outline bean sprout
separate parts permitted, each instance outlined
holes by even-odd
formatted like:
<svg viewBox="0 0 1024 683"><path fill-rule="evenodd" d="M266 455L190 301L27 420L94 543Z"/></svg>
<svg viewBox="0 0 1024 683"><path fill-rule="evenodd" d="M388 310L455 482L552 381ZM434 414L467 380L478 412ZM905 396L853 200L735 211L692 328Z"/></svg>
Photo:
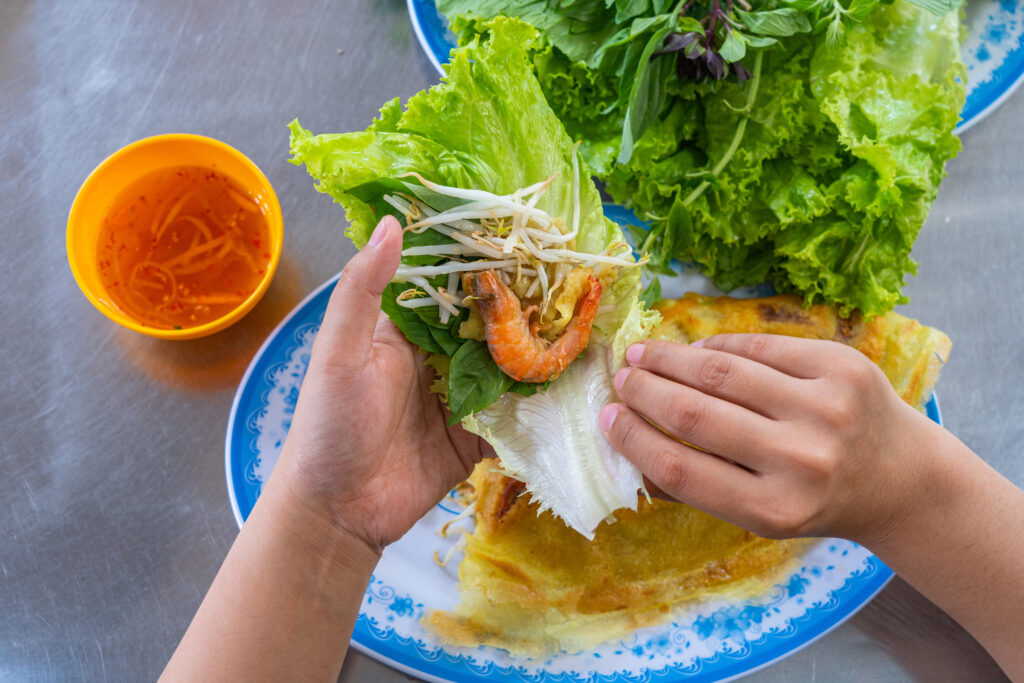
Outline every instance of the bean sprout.
<svg viewBox="0 0 1024 683"><path fill-rule="evenodd" d="M441 211L436 210L417 197L404 193L385 195L383 199L406 218L406 232L421 234L431 230L452 240L446 243L409 246L402 251L402 257L435 256L441 258L436 264L419 266L402 263L392 280L414 284L422 290L413 298L400 296L399 305L410 309L437 305L440 323L446 324L469 304L464 292L457 292L461 273L494 270L505 284L513 282L525 288L525 299L540 295L540 309L542 316L552 301L554 292L562 286L570 270L576 267L632 268L644 264L634 260L627 245L621 242L610 245L600 254L576 251L574 247L581 220L581 199L578 149L574 147L572 155L572 214L568 232L563 222L537 206L555 180L556 174L508 194L500 195L482 190L446 186L433 182L414 172L402 174L398 178L413 177L432 192L463 201L460 205ZM447 275L447 286L434 288L427 280Z"/></svg>

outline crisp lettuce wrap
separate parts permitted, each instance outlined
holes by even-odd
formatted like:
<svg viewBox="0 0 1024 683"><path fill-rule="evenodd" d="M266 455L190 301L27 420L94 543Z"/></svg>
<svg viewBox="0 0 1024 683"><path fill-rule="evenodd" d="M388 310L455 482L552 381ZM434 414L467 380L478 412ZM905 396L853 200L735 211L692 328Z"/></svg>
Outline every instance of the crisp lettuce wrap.
<svg viewBox="0 0 1024 683"><path fill-rule="evenodd" d="M376 120L364 132L314 135L295 122L290 126L293 162L304 164L318 186L344 207L350 223L347 234L361 248L382 216L390 213L408 226L403 243L403 264L383 301L384 310L411 342L429 355L454 419L492 443L508 474L523 481L533 498L586 537L616 508L634 508L643 485L641 473L606 443L597 424L598 411L615 396L612 380L629 343L644 338L659 317L639 303L640 271L634 264L620 228L603 216L600 196L561 123L547 103L527 55L541 40L538 30L518 20L498 18L489 32L453 53L445 82L410 98L403 112L397 100L387 103ZM496 348L489 329L486 342L465 330L473 324L474 308L452 295L459 286L452 267L464 278L478 263L473 247L485 239L488 252L505 247L492 264L511 253L513 235L532 236L547 250L521 267L505 265L505 280L547 268L555 282L538 275L548 300L556 301L560 270L542 258L573 259L570 269L595 268L590 281L601 291L586 347L549 382L526 381L510 375L491 358ZM477 233L428 229L431 215L473 216L482 209L496 218L480 220ZM515 216L506 220L501 211L516 202ZM538 223L515 223L536 215Z"/></svg>

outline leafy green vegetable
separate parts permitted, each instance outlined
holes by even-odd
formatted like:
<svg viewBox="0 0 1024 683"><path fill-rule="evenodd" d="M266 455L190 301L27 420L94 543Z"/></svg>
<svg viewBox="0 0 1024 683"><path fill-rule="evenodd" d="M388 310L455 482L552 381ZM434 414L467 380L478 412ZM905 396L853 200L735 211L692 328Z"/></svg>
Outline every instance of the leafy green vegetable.
<svg viewBox="0 0 1024 683"><path fill-rule="evenodd" d="M672 65L666 60L651 61L655 51L659 48L667 34L671 31L671 27L665 27L654 33L648 41L640 55L637 69L629 92L627 109L625 113L626 123L624 127L618 159L618 163L625 163L632 155L634 142L656 118L660 112L665 98L665 70Z"/></svg>
<svg viewBox="0 0 1024 683"><path fill-rule="evenodd" d="M531 396L548 387L549 383L541 384L534 384L516 381L504 373L494 361L485 343L473 340L461 340L462 344L454 352L444 351L452 358L449 366L447 399L450 412L449 425L457 424L470 415L486 408L507 392L514 392L522 396Z"/></svg>
<svg viewBox="0 0 1024 683"><path fill-rule="evenodd" d="M387 104L365 132L315 136L295 122L290 126L293 160L306 166L319 188L344 206L350 223L347 234L362 247L381 215L396 212L382 197L397 192L412 194L435 209L444 198L397 176L413 171L438 184L507 194L557 174L536 206L553 216L576 219L573 173L574 144L548 103L534 72L537 58L546 48L538 30L518 20L499 18L489 23L486 35L476 36L453 55L445 82L409 99L404 113L396 100ZM461 316L442 324L435 310L402 308L394 299L410 285L391 284L381 306L408 339L430 354L427 361L439 374L453 419L489 439L508 471L524 481L532 495L582 533L591 535L595 526L619 507L635 507L643 482L639 471L611 448L596 425L597 413L614 394L613 372L623 365L626 344L644 338L659 317L639 303L640 268L624 268L604 287L586 351L549 385L516 383L498 368L484 343L458 337ZM601 198L582 163L575 251L601 255L625 238L620 228L603 216ZM662 7L660 0L622 5L623 14ZM407 231L404 246L424 238ZM586 2L578 4L578 17L586 17ZM423 266L437 257L417 256ZM569 30L560 24L549 30Z"/></svg>
<svg viewBox="0 0 1024 683"><path fill-rule="evenodd" d="M485 343L468 339L452 356L449 372L448 403L451 414L449 424L457 424L466 416L484 409L511 388L515 381L500 370L493 359Z"/></svg>
<svg viewBox="0 0 1024 683"><path fill-rule="evenodd" d="M766 10L758 12L746 12L742 10L736 10L737 15L747 29L753 33L767 36L786 37L812 30L807 16L794 8L782 8L774 10Z"/></svg>
<svg viewBox="0 0 1024 683"><path fill-rule="evenodd" d="M569 2L550 0L438 0L438 8L452 19L452 28L465 39L482 30L480 20L500 15L515 16L539 28L562 55L585 69L606 72L617 85L618 99L605 113L615 109L623 119L617 161L622 164L630 159L634 144L661 111L667 83L678 78L700 80L705 77L721 79L732 73L742 80L750 75L741 61L748 51L770 47L777 41L771 36L787 36L812 30L806 13L820 15L820 8L809 5L802 10L791 8L752 10L745 0L738 0L749 12L734 7L734 0L621 0L576 0ZM835 0L844 17L847 11ZM874 3L878 0L852 0Z"/></svg>
<svg viewBox="0 0 1024 683"><path fill-rule="evenodd" d="M487 40L479 40L460 52L451 66L448 82L411 98L404 113L396 101L388 102L366 132L313 136L296 122L291 125L293 161L304 164L323 190L344 206L350 221L348 235L361 247L381 215L397 211L381 199L385 193L400 191L412 194L437 210L452 208L461 202L396 176L412 170L440 183L466 187L482 187L505 194L551 175L560 174L537 205L553 215L570 216L572 211L572 142L548 106L533 74L525 49L540 42L538 33L523 22L501 22ZM495 402L507 390L524 396L536 392L539 385L516 382L499 371L482 342L468 342L457 334L464 315L441 324L435 308L406 308L396 304L396 297L410 285L392 283L383 296L382 308L410 341L429 353L452 357L447 389L454 421ZM600 197L592 183L584 181L581 193L581 218L577 249L599 254L611 243L624 239L619 228L602 216ZM404 248L451 241L433 230L405 233ZM436 256L403 257L406 264L429 265L441 259ZM435 278L433 286L444 286L443 278Z"/></svg>
<svg viewBox="0 0 1024 683"><path fill-rule="evenodd" d="M534 68L545 93L571 135L582 140L581 152L612 198L631 208L652 227L639 239L653 273L671 273L671 260L696 261L722 290L771 280L779 290L801 292L808 303L824 299L872 316L906 300L901 293L905 275L915 269L909 253L942 178L944 165L960 148L953 131L963 102L966 72L959 54L959 25L955 11L939 18L904 0L882 5L874 0L786 0L751 3L750 11L722 3L666 3L542 2L438 0L462 39L489 31L488 15L519 13L527 4L546 40L529 48ZM569 19L583 5L601 27ZM730 62L738 78L714 79ZM674 54L675 71L657 65ZM718 17L715 30L708 32L711 16Z"/></svg>
<svg viewBox="0 0 1024 683"><path fill-rule="evenodd" d="M406 287L397 283L391 283L385 290L382 299L382 309L408 340L428 353L447 354L446 347L450 340L444 335L434 331L432 327L418 316L414 309L410 309L399 306L396 301L397 296Z"/></svg>

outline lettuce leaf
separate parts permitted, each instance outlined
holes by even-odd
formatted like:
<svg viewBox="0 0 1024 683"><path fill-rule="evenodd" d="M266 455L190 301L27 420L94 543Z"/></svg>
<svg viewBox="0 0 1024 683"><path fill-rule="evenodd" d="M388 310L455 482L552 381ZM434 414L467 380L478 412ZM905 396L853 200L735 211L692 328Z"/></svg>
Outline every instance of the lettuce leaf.
<svg viewBox="0 0 1024 683"><path fill-rule="evenodd" d="M624 119L621 103L631 86L632 49L614 33L598 50L586 55L583 41L594 35L589 26L568 15L588 2L558 4L520 0L438 0L462 40L490 29L487 17L500 12L519 14L540 28L544 39L529 48L541 88L571 134L583 140L582 151L587 163L616 201L629 207L652 225L653 272L669 272L672 259L697 262L721 290L770 281L781 291L802 292L808 304L823 299L873 316L907 300L901 292L907 274L916 269L909 253L944 176L944 165L961 147L953 132L964 100L966 73L959 51L959 17L955 10L940 17L905 0L881 4L847 25L841 45L830 45L828 31L787 36L765 52L756 100L750 112L741 111L752 83L732 80L684 83L667 73L660 109L635 141L628 161L617 165ZM601 20L608 24L620 10L631 28L646 29L665 7L639 1L606 2ZM728 154L742 121L746 125L735 153ZM575 27L575 33L556 28L561 20ZM687 201L705 181L710 186L694 199ZM710 172L722 160L727 162L720 174Z"/></svg>
<svg viewBox="0 0 1024 683"><path fill-rule="evenodd" d="M314 135L295 122L290 125L293 162L304 164L321 190L345 208L350 223L347 233L361 248L382 215L395 212L381 197L397 190L410 191L397 176L413 170L438 183L506 194L554 174L559 174L537 206L555 216L571 216L574 197L572 175L573 142L546 101L529 55L543 43L538 30L514 18L491 21L487 35L476 37L452 55L445 82L409 99L404 112L397 101L388 102L366 132ZM409 340L431 355L429 362L438 372L453 417L491 442L510 475L523 480L532 496L582 534L589 535L617 507L635 507L643 485L641 473L606 443L595 421L600 408L613 398L612 372L622 365L626 344L644 337L659 317L639 304L640 268L624 270L603 292L587 351L546 388L514 382L497 368L484 343L457 337L458 320L443 325L434 317L384 302L383 308ZM625 238L620 228L603 216L600 197L585 165L581 168L581 220L575 250L597 254Z"/></svg>
<svg viewBox="0 0 1024 683"><path fill-rule="evenodd" d="M594 529L618 508L637 509L637 491L645 491L641 472L609 445L596 421L601 408L618 399L613 382L614 373L623 367L625 350L632 343L646 339L660 318L659 314L638 304L639 272L633 269L603 295L591 342L581 358L577 359L543 392L527 398L509 393L487 408L467 418L463 424L467 429L484 437L495 449L507 474L523 481L542 511L549 510L586 537L593 538Z"/></svg>

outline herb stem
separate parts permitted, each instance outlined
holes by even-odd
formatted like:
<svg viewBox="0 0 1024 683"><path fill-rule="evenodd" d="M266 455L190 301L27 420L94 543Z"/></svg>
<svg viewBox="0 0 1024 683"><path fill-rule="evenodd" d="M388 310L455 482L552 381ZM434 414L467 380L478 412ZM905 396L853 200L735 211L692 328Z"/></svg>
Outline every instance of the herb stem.
<svg viewBox="0 0 1024 683"><path fill-rule="evenodd" d="M756 54L747 100L742 110L744 114L736 129L732 140L725 153L710 173L717 177L731 160L738 149L744 136L747 123L755 101L759 85L764 52L760 51ZM701 196L710 185L709 181L704 180L683 201L683 206L689 206Z"/></svg>
<svg viewBox="0 0 1024 683"><path fill-rule="evenodd" d="M649 231L647 236L639 250L641 254L648 253L650 247L660 233L664 225L664 222L653 229Z"/></svg>

